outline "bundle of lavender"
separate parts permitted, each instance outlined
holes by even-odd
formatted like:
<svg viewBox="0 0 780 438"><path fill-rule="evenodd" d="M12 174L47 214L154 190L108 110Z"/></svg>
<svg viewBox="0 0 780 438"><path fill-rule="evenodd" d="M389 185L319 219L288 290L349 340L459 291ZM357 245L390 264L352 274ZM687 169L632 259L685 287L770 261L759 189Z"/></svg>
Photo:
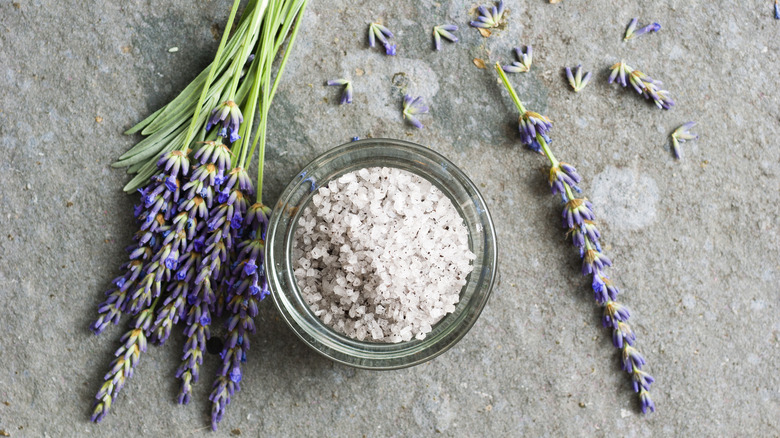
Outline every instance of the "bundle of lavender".
<svg viewBox="0 0 780 438"><path fill-rule="evenodd" d="M133 209L139 228L128 251L130 256L99 309L99 316L90 328L98 335L125 315L131 317L130 328L124 335L97 396L91 420L102 421L150 342L161 345L167 340L174 325L181 324L186 338L182 362L175 374L181 381L178 403L188 404L198 377L213 319L224 315L228 333L221 356L222 363L213 385L211 424L215 430L242 379L242 367L250 346L248 335L254 333L259 301L269 294L263 268L264 233L270 211L262 202L262 182L266 127L270 104L297 34L307 0L249 0L232 37L228 38L241 1L235 0L221 41L213 62L177 97L127 132L148 135L114 164L136 174L124 190L141 192L141 203ZM259 160L256 189L247 171L257 149ZM272 64L289 34L286 50L272 80ZM260 118L251 144L249 137L257 111ZM256 202L250 206L251 195L256 194Z"/></svg>
<svg viewBox="0 0 780 438"><path fill-rule="evenodd" d="M620 291L607 273L607 268L612 266L611 260L604 254L600 243L601 235L594 221L593 205L585 198L575 196L582 191L578 185L581 181L581 177L572 165L558 161L551 151L549 132L552 127L551 121L543 115L527 110L517 95L500 65L496 63L496 69L520 114L519 125L522 143L531 150L542 154L550 161L549 182L552 193L561 195L564 205L562 216L563 225L583 260L582 275L592 275L592 286L595 300L603 310L602 325L612 332L613 346L621 351L621 366L631 377L633 389L639 394L642 412L655 411L655 406L649 394L650 385L654 382L653 377L642 369L647 362L636 348L636 336L628 322L630 311L616 300Z"/></svg>

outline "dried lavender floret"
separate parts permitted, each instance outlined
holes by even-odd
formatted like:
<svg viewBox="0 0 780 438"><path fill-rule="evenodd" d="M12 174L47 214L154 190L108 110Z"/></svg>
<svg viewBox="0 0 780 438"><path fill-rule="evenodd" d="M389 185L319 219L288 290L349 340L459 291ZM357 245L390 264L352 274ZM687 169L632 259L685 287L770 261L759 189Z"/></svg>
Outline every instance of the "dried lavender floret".
<svg viewBox="0 0 780 438"><path fill-rule="evenodd" d="M505 72L510 73L515 73L528 72L532 64L533 56L533 50L531 45L526 45L525 52L519 47L513 48L518 61L513 61L512 64L503 66L502 68Z"/></svg>
<svg viewBox="0 0 780 438"><path fill-rule="evenodd" d="M479 6L478 9L479 14L477 20L469 22L472 27L486 29L499 27L505 20L505 5L503 0L500 0L498 3L489 8L484 5Z"/></svg>
<svg viewBox="0 0 780 438"><path fill-rule="evenodd" d="M223 138L227 138L230 143L233 143L239 139L239 129L240 125L243 121L243 116L241 111L237 104L232 99L224 102L212 111L212 114L207 123L206 127L206 131L210 131L212 127L221 124L220 130L218 132L219 137Z"/></svg>
<svg viewBox="0 0 780 438"><path fill-rule="evenodd" d="M456 25L448 24L442 25L434 26L433 30L434 44L437 51L441 50L442 38L454 43L458 42L458 38L450 32L458 31L458 27Z"/></svg>
<svg viewBox="0 0 780 438"><path fill-rule="evenodd" d="M697 122L691 121L682 125L675 129L671 136L672 140L672 148L675 158L681 158L682 152L680 147L680 143L684 143L685 141L694 140L698 140L698 135L690 132L690 130Z"/></svg>
<svg viewBox="0 0 780 438"><path fill-rule="evenodd" d="M656 32L660 30L661 26L659 23L655 22L645 26L637 30L636 29L638 21L638 18L633 18L627 27L624 37L624 41L626 41L640 35L651 32Z"/></svg>
<svg viewBox="0 0 780 438"><path fill-rule="evenodd" d="M330 80L325 83L329 86L344 86L340 99L340 105L352 103L353 93L353 89L351 81L344 79L336 79L334 80Z"/></svg>
<svg viewBox="0 0 780 438"><path fill-rule="evenodd" d="M386 54L390 56L396 55L397 51L397 47L395 43L393 43L394 35L388 28L379 23L374 22L369 24L368 37L370 47L375 47L376 39L380 41L385 49Z"/></svg>
<svg viewBox="0 0 780 438"><path fill-rule="evenodd" d="M428 112L429 108L425 105L422 97L420 96L413 98L408 94L404 96L402 113L404 118L410 122L414 126L420 130L423 126L417 117L417 116Z"/></svg>
<svg viewBox="0 0 780 438"><path fill-rule="evenodd" d="M575 92L579 92L589 83L591 76L591 72L586 72L583 77L582 65L577 65L573 74L572 70L567 66L565 69L568 81L571 86Z"/></svg>

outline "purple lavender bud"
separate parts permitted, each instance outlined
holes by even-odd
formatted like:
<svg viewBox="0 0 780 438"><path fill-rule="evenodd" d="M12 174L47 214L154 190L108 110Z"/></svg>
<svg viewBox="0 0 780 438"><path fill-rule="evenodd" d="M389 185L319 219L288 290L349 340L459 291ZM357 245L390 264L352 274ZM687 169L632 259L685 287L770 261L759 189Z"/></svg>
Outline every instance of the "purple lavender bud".
<svg viewBox="0 0 780 438"><path fill-rule="evenodd" d="M384 47L387 55L394 56L396 53L396 45L390 41L394 36L390 30L384 26L378 23L370 23L368 32L369 46L374 47L377 39Z"/></svg>
<svg viewBox="0 0 780 438"><path fill-rule="evenodd" d="M778 4L778 0L775 0L774 5L774 18L778 20L780 20L780 5Z"/></svg>
<svg viewBox="0 0 780 438"><path fill-rule="evenodd" d="M442 38L446 39L452 43L458 42L458 38L450 32L457 31L457 26L453 25L440 25L433 28L434 45L436 50L441 50L441 46Z"/></svg>
<svg viewBox="0 0 780 438"><path fill-rule="evenodd" d="M632 18L629 24L626 29L626 31L624 37L624 41L625 41L631 38L633 34L638 22L638 18L634 17L636 18Z"/></svg>
<svg viewBox="0 0 780 438"><path fill-rule="evenodd" d="M219 137L227 137L229 142L233 143L241 137L238 134L240 124L243 122L243 116L240 109L234 101L229 100L224 102L212 111L212 115L207 124L206 129L208 131L217 124L221 124L221 128L219 132Z"/></svg>
<svg viewBox="0 0 780 438"><path fill-rule="evenodd" d="M404 118L410 122L414 126L420 129L423 127L422 123L417 119L417 115L426 113L430 110L424 103L423 98L419 96L413 99L410 95L406 94L403 101L403 109L402 113Z"/></svg>
<svg viewBox="0 0 780 438"><path fill-rule="evenodd" d="M647 414L648 411L655 412L655 405L650 396L648 391L642 390L640 391L641 409L643 414Z"/></svg>
<svg viewBox="0 0 780 438"><path fill-rule="evenodd" d="M617 328L619 322L626 322L630 317L630 313L628 309L621 304L614 301L608 301L604 307L604 314L602 320L603 327L608 327Z"/></svg>
<svg viewBox="0 0 780 438"><path fill-rule="evenodd" d="M646 364L645 360L638 350L629 345L624 345L622 352L622 369L629 373L633 374L633 369L640 369Z"/></svg>
<svg viewBox="0 0 780 438"><path fill-rule="evenodd" d="M546 117L540 114L531 111L527 111L519 117L518 125L521 138L521 143L533 151L541 153L541 146L540 139L549 144L551 140L547 134L551 130L552 126L551 121Z"/></svg>
<svg viewBox="0 0 780 438"><path fill-rule="evenodd" d="M337 79L333 80L330 80L325 83L329 86L344 86L340 99L340 105L352 103L353 90L352 85L350 81L346 79Z"/></svg>
<svg viewBox="0 0 780 438"><path fill-rule="evenodd" d="M589 220L591 221L595 218L592 210L592 205L586 198L578 198L576 199L572 199L567 202L563 210L563 226L569 229L582 225L584 220Z"/></svg>
<svg viewBox="0 0 780 438"><path fill-rule="evenodd" d="M504 19L505 7L503 0L500 0L497 5L493 5L489 10L487 6L478 6L478 14L477 21L471 21L470 24L472 27L483 28L492 28L499 27L502 23Z"/></svg>
<svg viewBox="0 0 780 438"><path fill-rule="evenodd" d="M655 381L653 377L649 374L642 370L637 368L633 370L632 375L632 385L635 392L639 392L642 390L649 391L651 384Z"/></svg>
<svg viewBox="0 0 780 438"><path fill-rule="evenodd" d="M236 367L231 370L229 378L230 376L230 380L236 383L240 382L242 378L242 374L240 368Z"/></svg>
<svg viewBox="0 0 780 438"><path fill-rule="evenodd" d="M613 330L613 345L619 349L623 348L624 342L632 346L635 344L636 337L630 326L626 323L622 322L618 322L617 325Z"/></svg>
<svg viewBox="0 0 780 438"><path fill-rule="evenodd" d="M243 270L245 275L249 276L255 273L257 269L257 266L254 259L249 259L246 263Z"/></svg>
<svg viewBox="0 0 780 438"><path fill-rule="evenodd" d="M514 50L517 60L518 61L513 61L511 65L502 66L502 70L508 73L519 73L528 72L531 68L533 57L532 45L526 45L525 52L519 47L515 47Z"/></svg>
<svg viewBox="0 0 780 438"><path fill-rule="evenodd" d="M662 25L658 24L660 23L654 22L635 31L633 35L637 36L650 32L656 32L660 30Z"/></svg>
<svg viewBox="0 0 780 438"><path fill-rule="evenodd" d="M603 272L604 268L612 265L612 263L608 257L602 253L594 249L586 250L583 260L582 271L583 275Z"/></svg>

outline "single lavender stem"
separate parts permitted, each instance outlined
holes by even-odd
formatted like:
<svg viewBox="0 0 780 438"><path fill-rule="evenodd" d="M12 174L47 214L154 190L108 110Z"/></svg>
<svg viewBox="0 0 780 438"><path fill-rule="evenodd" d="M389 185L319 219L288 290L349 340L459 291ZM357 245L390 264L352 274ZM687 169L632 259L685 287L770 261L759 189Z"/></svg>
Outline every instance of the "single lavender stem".
<svg viewBox="0 0 780 438"><path fill-rule="evenodd" d="M619 292L605 272L608 267L612 266L612 261L603 254L599 240L601 235L596 226L591 202L584 198L577 198L573 192L582 192L577 184L581 181L581 177L573 166L557 160L549 146L549 139L546 134L552 126L548 123L545 130L537 130L535 141L541 152L550 161L549 183L553 193L561 195L565 204L563 212L563 223L572 239L574 246L578 248L583 261L582 270L583 275L592 275L592 284L595 300L605 309L601 325L612 330L613 345L621 351L622 368L631 375L633 389L639 393L642 412L655 411L655 405L650 397L649 388L655 379L642 369L646 361L635 347L636 337L628 323L630 312L626 307L616 301ZM519 109L524 108L516 94L504 76L500 66L496 63L496 69L503 80L506 87ZM529 127L521 123L520 128L522 132ZM527 145L531 144L524 136L523 143Z"/></svg>
<svg viewBox="0 0 780 438"><path fill-rule="evenodd" d="M204 84L189 127L184 141L181 148L182 150L186 150L193 139L195 132L195 128L205 99L217 69L218 63L226 45L230 31L232 28L233 21L237 12L240 0L234 0L228 20L214 60L206 80Z"/></svg>

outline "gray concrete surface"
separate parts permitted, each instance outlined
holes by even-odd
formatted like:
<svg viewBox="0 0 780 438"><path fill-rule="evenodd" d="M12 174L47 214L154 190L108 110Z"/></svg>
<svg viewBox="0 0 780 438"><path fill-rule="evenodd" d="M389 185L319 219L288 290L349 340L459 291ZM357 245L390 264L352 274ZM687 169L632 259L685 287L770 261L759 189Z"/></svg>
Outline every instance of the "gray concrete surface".
<svg viewBox="0 0 780 438"><path fill-rule="evenodd" d="M216 371L216 357L209 357L190 407L176 406L176 369L183 340L177 335L165 348L151 348L102 425L88 423L92 398L113 355L120 328L95 338L87 328L132 236L131 198L120 191L128 177L108 164L138 140L120 133L174 96L208 61L217 46L210 27L225 23L229 1L139 0L116 2L1 0L0 11L0 428L13 437L127 436L370 436L780 436L780 316L780 183L779 21L772 19L772 0L563 1L553 6L545 0L509 0L510 18L507 28L486 39L466 26L471 2L365 1L312 1L271 116L266 198L274 199L299 168L321 152L357 136L396 137L429 145L461 166L481 188L493 212L500 241L502 279L477 325L453 350L428 363L401 371L371 372L336 365L308 350L283 324L270 301L265 302L243 384L217 434L207 432L209 377ZM513 45L534 45L535 58L531 73L511 77L527 105L554 119L554 148L560 159L577 165L585 180L582 186L595 204L615 276L633 313L640 346L657 381L653 393L659 412L644 418L600 320L586 280L578 274L579 260L559 229L559 204L546 187L543 158L519 148L514 109L492 71L474 68L472 58L509 61ZM663 113L628 91L606 84L606 68L620 58L665 82L678 105ZM399 85L426 97L432 109L421 132L401 123ZM365 47L366 23L379 18L398 34L398 56L391 59ZM700 141L684 144L685 160L671 159L667 137L674 126L696 119ZM594 82L576 96L565 84L561 68L581 63L595 74ZM461 43L431 51L430 26L447 22L459 24ZM323 80L349 75L355 82L355 104L337 107L335 90L321 85ZM633 16L663 24L661 32L622 43L624 27Z"/></svg>

